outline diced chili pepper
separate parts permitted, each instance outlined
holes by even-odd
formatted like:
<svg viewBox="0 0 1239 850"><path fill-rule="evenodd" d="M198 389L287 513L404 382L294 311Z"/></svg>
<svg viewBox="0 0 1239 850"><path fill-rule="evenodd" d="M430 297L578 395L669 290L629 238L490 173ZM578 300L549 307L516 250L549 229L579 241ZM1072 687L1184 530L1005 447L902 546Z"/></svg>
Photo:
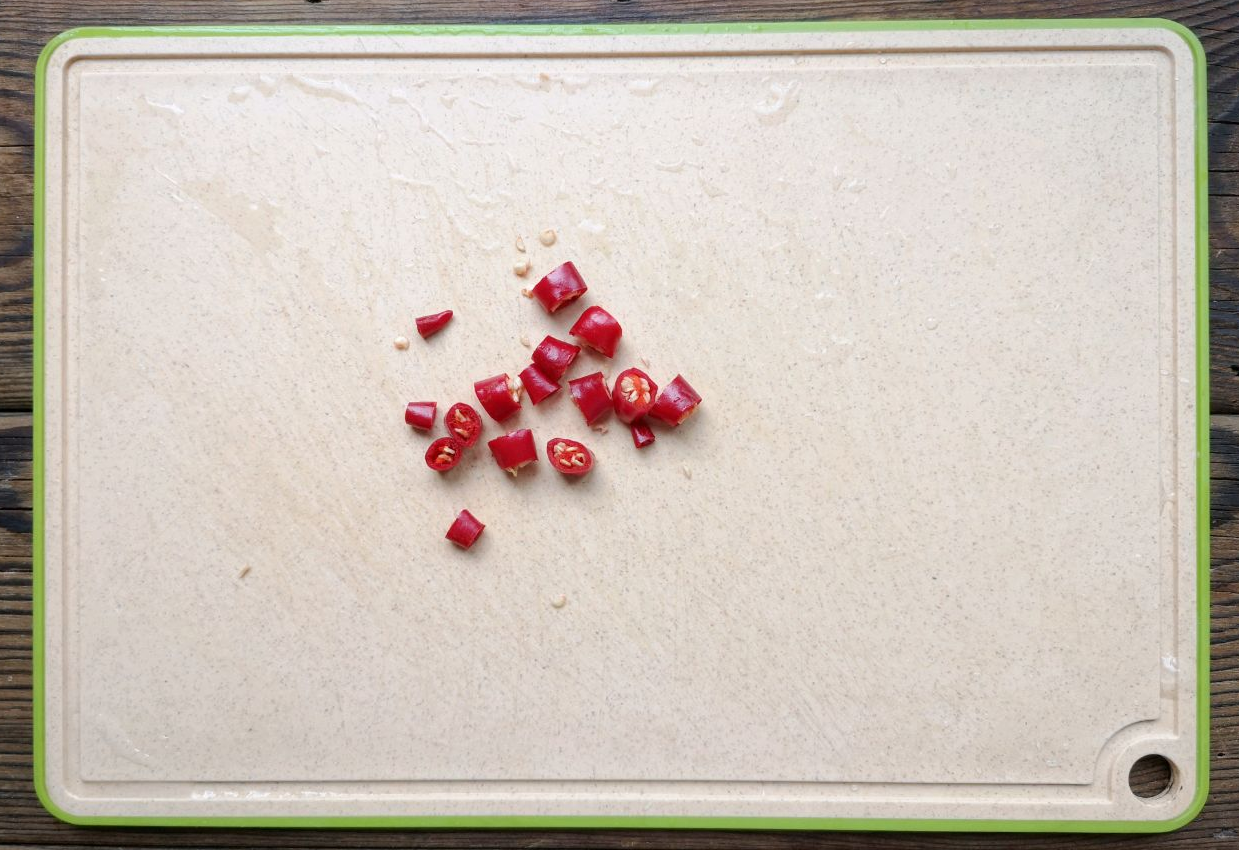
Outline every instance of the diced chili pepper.
<svg viewBox="0 0 1239 850"><path fill-rule="evenodd" d="M474 383L474 387L476 395L485 411L498 422L502 422L520 410L521 385L511 379L505 374L501 374Z"/></svg>
<svg viewBox="0 0 1239 850"><path fill-rule="evenodd" d="M531 430L527 429L520 429L489 441L488 445L496 462L501 468L515 476L518 469L537 460L536 449Z"/></svg>
<svg viewBox="0 0 1239 850"><path fill-rule="evenodd" d="M460 547L466 549L470 548L484 530L485 525L479 521L467 509L460 512L444 537Z"/></svg>
<svg viewBox="0 0 1239 850"><path fill-rule="evenodd" d="M649 415L671 426L677 426L693 414L702 400L695 390L678 374L669 384L665 386L650 410Z"/></svg>
<svg viewBox="0 0 1239 850"><path fill-rule="evenodd" d="M601 371L569 381L570 392L574 402L583 414L587 425L592 425L606 415L612 408L612 400Z"/></svg>
<svg viewBox="0 0 1239 850"><path fill-rule="evenodd" d="M452 437L442 437L432 442L425 454L425 461L430 468L439 472L445 472L455 467L460 461L463 456L464 448L460 442Z"/></svg>
<svg viewBox="0 0 1239 850"><path fill-rule="evenodd" d="M532 354L533 364L547 377L557 382L562 379L580 351L579 347L548 335L539 344Z"/></svg>
<svg viewBox="0 0 1239 850"><path fill-rule="evenodd" d="M436 418L437 402L411 402L406 406L405 415L405 423L419 430L428 431L432 429Z"/></svg>
<svg viewBox="0 0 1239 850"><path fill-rule="evenodd" d="M569 330L570 335L577 337L586 345L607 357L613 357L622 335L622 328L616 319L605 310L597 306L593 306L586 309Z"/></svg>
<svg viewBox="0 0 1239 850"><path fill-rule="evenodd" d="M580 476L589 472L592 468L594 461L593 455L587 447L578 441L566 438L555 438L547 442L546 448L548 459L554 468L566 475L575 476Z"/></svg>
<svg viewBox="0 0 1239 850"><path fill-rule="evenodd" d="M653 444L655 441L655 435L651 428L643 421L631 423L630 428L633 441L636 448L641 449Z"/></svg>
<svg viewBox="0 0 1239 850"><path fill-rule="evenodd" d="M520 379L525 388L530 400L535 406L541 401L560 390L560 384L546 377L535 365L531 365L518 374Z"/></svg>
<svg viewBox="0 0 1239 850"><path fill-rule="evenodd" d="M618 419L626 424L630 424L643 418L653 405L657 394L657 387L647 374L640 369L630 368L620 373L615 382L613 393L613 402Z"/></svg>
<svg viewBox="0 0 1239 850"><path fill-rule="evenodd" d="M543 277L532 289L532 294L544 307L548 313L554 313L567 304L577 299L587 291L587 287L573 263L569 261L562 264Z"/></svg>
<svg viewBox="0 0 1239 850"><path fill-rule="evenodd" d="M418 332L425 340L442 329L453 318L453 311L448 310L442 312L416 318L415 322Z"/></svg>
<svg viewBox="0 0 1239 850"><path fill-rule="evenodd" d="M460 441L466 449L475 445L480 437L483 427L481 416L476 410L466 403L456 403L449 408L445 415L444 420L445 425L450 434Z"/></svg>

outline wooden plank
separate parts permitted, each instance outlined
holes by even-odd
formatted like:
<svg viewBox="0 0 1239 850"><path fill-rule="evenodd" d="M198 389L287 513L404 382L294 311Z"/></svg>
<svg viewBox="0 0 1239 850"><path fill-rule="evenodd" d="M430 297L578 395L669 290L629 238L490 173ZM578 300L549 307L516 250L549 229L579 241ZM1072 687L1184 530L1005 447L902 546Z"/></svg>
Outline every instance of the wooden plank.
<svg viewBox="0 0 1239 850"><path fill-rule="evenodd" d="M31 148L0 148L0 223L12 225L29 225L33 220L33 152Z"/></svg>
<svg viewBox="0 0 1239 850"><path fill-rule="evenodd" d="M1213 269L1210 278L1210 380L1211 408L1214 413L1239 413L1239 269Z"/></svg>

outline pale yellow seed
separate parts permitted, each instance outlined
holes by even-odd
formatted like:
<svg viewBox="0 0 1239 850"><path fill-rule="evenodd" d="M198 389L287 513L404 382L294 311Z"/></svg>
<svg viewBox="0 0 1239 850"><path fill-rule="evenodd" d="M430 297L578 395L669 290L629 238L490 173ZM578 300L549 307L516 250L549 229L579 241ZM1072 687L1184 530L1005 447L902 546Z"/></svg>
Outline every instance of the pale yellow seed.
<svg viewBox="0 0 1239 850"><path fill-rule="evenodd" d="M545 246L551 246L556 242L557 236L554 230L549 228L542 231L539 235L539 241Z"/></svg>
<svg viewBox="0 0 1239 850"><path fill-rule="evenodd" d="M513 263L513 272L518 276L525 276L529 271L531 267L530 259L526 258L521 258Z"/></svg>
<svg viewBox="0 0 1239 850"><path fill-rule="evenodd" d="M519 337L519 341L522 346L527 348L531 347L531 343L529 339L526 335L522 335Z"/></svg>
<svg viewBox="0 0 1239 850"><path fill-rule="evenodd" d="M551 604L554 609L561 609L565 607L567 603L567 596L562 594L552 600Z"/></svg>
<svg viewBox="0 0 1239 850"><path fill-rule="evenodd" d="M454 413L454 417L457 422L466 422L466 417L461 410L456 410Z"/></svg>
<svg viewBox="0 0 1239 850"><path fill-rule="evenodd" d="M405 350L409 348L410 342L408 338L404 336L397 336L392 343L397 350Z"/></svg>
<svg viewBox="0 0 1239 850"><path fill-rule="evenodd" d="M448 455L451 456L455 454L455 449L449 446L443 448L442 452Z"/></svg>
<svg viewBox="0 0 1239 850"><path fill-rule="evenodd" d="M687 479L692 479L692 471L687 466L683 466L682 471L684 475Z"/></svg>
<svg viewBox="0 0 1239 850"><path fill-rule="evenodd" d="M522 253L526 253L526 247L522 237L518 235L515 240L515 246L517 251Z"/></svg>
<svg viewBox="0 0 1239 850"><path fill-rule="evenodd" d="M576 455L572 461L573 465L578 466L584 466L586 461L584 457L580 455Z"/></svg>
<svg viewBox="0 0 1239 850"><path fill-rule="evenodd" d="M522 295L527 298L532 298L533 294L531 290L527 288L523 288L521 291Z"/></svg>
<svg viewBox="0 0 1239 850"><path fill-rule="evenodd" d="M593 426L593 430L601 434L606 434L608 431L608 427L604 425L596 425L598 426Z"/></svg>
<svg viewBox="0 0 1239 850"><path fill-rule="evenodd" d="M252 568L248 565L245 565L239 573L237 578L241 579L245 578L250 572Z"/></svg>

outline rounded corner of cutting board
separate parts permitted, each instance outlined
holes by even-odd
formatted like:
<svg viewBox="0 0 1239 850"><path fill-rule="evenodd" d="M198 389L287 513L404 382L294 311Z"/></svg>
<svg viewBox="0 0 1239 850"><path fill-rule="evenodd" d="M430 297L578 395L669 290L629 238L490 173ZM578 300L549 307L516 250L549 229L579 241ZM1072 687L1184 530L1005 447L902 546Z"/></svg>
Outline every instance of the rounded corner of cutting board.
<svg viewBox="0 0 1239 850"><path fill-rule="evenodd" d="M36 76L42 78L54 55L68 43L79 40L97 37L101 34L96 28L78 27L65 30L52 37L44 46L40 52L36 62Z"/></svg>
<svg viewBox="0 0 1239 850"><path fill-rule="evenodd" d="M74 825L84 825L92 822L89 817L71 812L68 808L69 804L66 800L57 799L65 794L66 789L62 786L53 787L49 784L45 765L41 758L34 771L34 784L36 795L44 810L58 820L62 822ZM36 730L36 734L40 734L41 730Z"/></svg>
<svg viewBox="0 0 1239 850"><path fill-rule="evenodd" d="M1203 72L1206 65L1204 48L1197 35L1186 25L1172 19L1160 18L1147 19L1150 26L1164 30L1178 37L1185 42L1191 53L1197 69Z"/></svg>

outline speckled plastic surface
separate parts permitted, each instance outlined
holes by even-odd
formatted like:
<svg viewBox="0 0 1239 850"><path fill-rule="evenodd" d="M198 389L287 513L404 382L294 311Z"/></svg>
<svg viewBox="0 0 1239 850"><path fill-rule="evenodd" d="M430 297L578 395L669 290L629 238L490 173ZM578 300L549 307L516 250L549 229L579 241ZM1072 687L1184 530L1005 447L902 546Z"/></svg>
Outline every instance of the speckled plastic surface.
<svg viewBox="0 0 1239 850"><path fill-rule="evenodd" d="M1189 809L1198 786L1193 53L1170 29L1101 29L566 36L148 37L67 40L49 58L46 77L44 282L44 741L47 796L75 817L706 817L1168 822ZM549 316L519 291L568 258L625 330L614 364L585 353L569 376L642 364L660 384L681 372L706 398L700 414L641 453L614 419L606 435L587 430L565 391L482 438L517 427L585 440L598 459L590 477L570 485L544 463L511 481L480 448L444 478L421 463L427 439L402 424L407 400L473 401L472 381L528 364L528 342L565 334L580 308ZM1172 760L1177 780L1164 797L1141 801L1126 787L1129 765L1150 752ZM467 554L442 539L464 506L488 527ZM412 333L412 317L451 308L456 319L430 342Z"/></svg>

